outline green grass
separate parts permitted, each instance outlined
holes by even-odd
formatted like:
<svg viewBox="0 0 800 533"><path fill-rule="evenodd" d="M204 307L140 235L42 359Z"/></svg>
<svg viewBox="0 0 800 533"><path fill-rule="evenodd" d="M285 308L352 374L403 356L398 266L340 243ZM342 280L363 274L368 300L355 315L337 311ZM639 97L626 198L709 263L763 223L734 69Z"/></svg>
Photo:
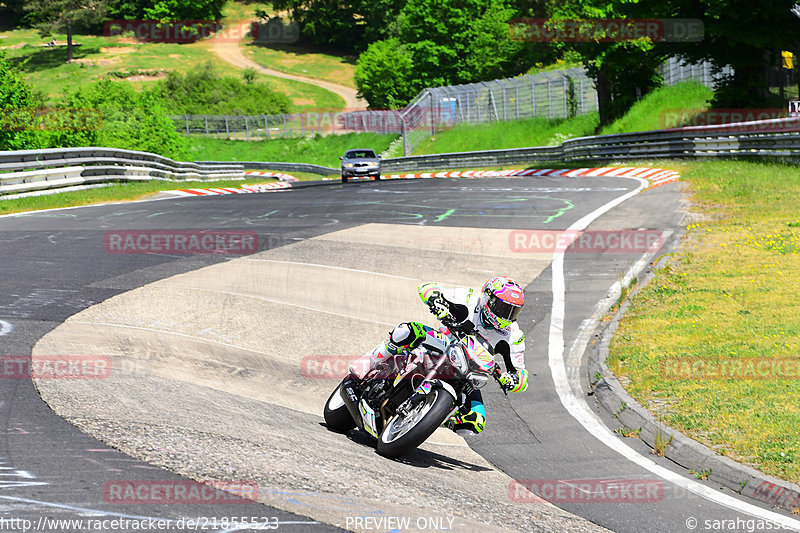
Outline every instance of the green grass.
<svg viewBox="0 0 800 533"><path fill-rule="evenodd" d="M190 141L189 156L191 160L238 161L264 161L312 163L337 168L340 162L339 157L348 149L355 147L369 147L379 153L387 148L396 135L365 133L351 133L343 135L332 135L301 139L279 139L263 141L249 141L218 139L211 137L192 137Z"/></svg>
<svg viewBox="0 0 800 533"><path fill-rule="evenodd" d="M468 125L459 125L448 130L437 133L435 137L427 139L414 150L414 154L429 154L493 149L556 145L569 138L592 135L598 124L598 115L593 113L564 120L554 120L538 118L508 122Z"/></svg>
<svg viewBox="0 0 800 533"><path fill-rule="evenodd" d="M713 91L698 82L688 81L671 86L658 88L637 102L624 116L608 126L602 128L600 135L653 130L679 126L680 117L688 117L705 110L709 107L708 102L713 96Z"/></svg>
<svg viewBox="0 0 800 533"><path fill-rule="evenodd" d="M137 42L132 38L88 35L73 35L73 41L81 45L74 48L74 61L66 63L67 46L49 47L41 46L50 39L44 39L34 30L11 30L3 33L0 47L4 47L8 57L20 65L27 81L51 100L57 98L66 90L71 91L104 78L122 79L138 88L151 84L173 70L188 72L208 62L222 75L242 77L245 71L222 60L211 48L211 43L203 41L187 44ZM345 101L336 94L312 84L258 74L256 79L289 96L297 111L307 111L320 109L337 110L345 108ZM309 77L324 74L326 68L338 69L337 65L330 63L328 55L318 60L313 59L314 54L307 54L307 59L317 66ZM66 43L66 35L55 35L59 43ZM287 52L286 57L295 57Z"/></svg>
<svg viewBox="0 0 800 533"><path fill-rule="evenodd" d="M663 422L731 457L767 473L794 482L800 482L800 328L800 218L797 211L797 199L800 195L800 173L791 165L736 161L715 161L671 165L682 171L682 180L690 184L697 212L702 213L702 222L691 224L682 246L665 267L655 271L655 278L632 299L632 305L612 340L609 366L627 383L627 391L642 404L651 408ZM684 361L701 364L716 370L727 364L747 365L785 358L797 363L786 380L759 374L757 379L726 379L668 371L669 366Z"/></svg>
<svg viewBox="0 0 800 533"><path fill-rule="evenodd" d="M60 208L112 202L137 200L151 197L162 191L191 188L222 187L240 187L245 184L266 183L277 180L267 178L256 179L211 181L188 181L176 182L172 181L126 182L115 183L110 186L83 190L8 200L0 200L0 215L36 210ZM304 177L308 179L310 175L292 174L299 178ZM319 175L313 179L320 179Z"/></svg>
<svg viewBox="0 0 800 533"><path fill-rule="evenodd" d="M244 55L260 65L272 69L291 74L323 80L350 87L355 88L354 76L355 66L355 57L343 55L338 55L322 52L315 48L292 44L281 44L261 45L250 43L243 47Z"/></svg>
<svg viewBox="0 0 800 533"><path fill-rule="evenodd" d="M469 125L458 125L424 141L414 150L414 154L425 154L556 145L570 138L595 135L600 122L597 112L572 118L556 120L537 118L509 122ZM711 90L696 82L683 82L670 87L659 88L634 105L625 116L600 131L605 134L651 130L676 125L665 123L680 112L687 111L688 117L707 108L707 102L713 95Z"/></svg>

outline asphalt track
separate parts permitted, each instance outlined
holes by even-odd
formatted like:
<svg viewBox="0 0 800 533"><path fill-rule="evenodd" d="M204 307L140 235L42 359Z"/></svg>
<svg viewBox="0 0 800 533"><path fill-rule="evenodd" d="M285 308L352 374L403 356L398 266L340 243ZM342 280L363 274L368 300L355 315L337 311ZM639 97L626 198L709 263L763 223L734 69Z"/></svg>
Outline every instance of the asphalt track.
<svg viewBox="0 0 800 533"><path fill-rule="evenodd" d="M228 257L106 253L102 238L108 230L242 229L256 231L265 254L278 253L282 262L304 263L322 260L313 247L295 255L293 245L328 236L327 249L372 244L388 224L398 229L382 246L414 237L414 228L434 226L460 232L430 252L456 257L476 252L476 241L465 238L462 227L484 230L566 229L589 212L640 185L633 180L609 178L516 178L512 179L446 180L338 185L269 194L157 201L36 213L0 219L0 240L3 244L0 310L2 355L29 355L37 342L72 315L115 296L198 269L224 267ZM41 400L29 379L0 380L5 428L2 455L6 473L0 487L5 517L27 518L36 523L40 517L143 516L178 520L183 517L278 516L283 530L318 531L334 528L305 517L258 504L170 505L108 503L102 489L108 481L138 479L178 479L174 474L139 459L189 472L177 459L174 465L138 441L132 458L82 433L59 417ZM507 397L490 389L486 394L489 423L484 433L468 443L493 465L518 480L639 480L661 484L651 472L633 464L595 439L566 411L556 391L548 365L549 316L552 305L552 272L537 254L530 254L532 276L526 289L527 304L520 321L528 336L527 360L534 376L528 393ZM740 527L726 527L719 530L749 530L754 516L725 507L664 483L663 497L652 503L556 503L560 507L614 531L685 531L688 519L706 520L739 520ZM597 302L641 254L585 253L566 257L565 347L570 347ZM591 229L655 228L674 231L680 226L680 196L674 184L637 195L597 220ZM403 472L422 472L447 462L449 446L418 452ZM445 260L437 264L445 281L472 283L485 274L488 264L453 272ZM59 413L81 404L93 391L55 383L55 398L70 399L57 406ZM114 442L114 435L133 431L132 426L116 428L107 419L80 420L86 430ZM529 529L558 530L583 526L547 512L553 523L531 523ZM462 464L446 468L467 484L485 469ZM356 438L334 435L374 462L374 451ZM364 273L392 268L363 254L353 262L364 266ZM86 407L99 413L113 411L117 396L106 397ZM420 265L405 276L435 275L429 265ZM272 497L276 507L301 511L303 507ZM217 409L235 411L228 396L219 396ZM220 416L211 402L199 421ZM167 372L152 390L171 388ZM294 322L291 328L304 336L315 333ZM347 478L352 472L333 468L329 475ZM611 429L617 429L612 418L598 411ZM691 479L663 459L661 465ZM144 436L155 442L166 437L157 433ZM377 340L358 340L365 350ZM389 316L384 321L398 322L408 316ZM496 253L487 254L501 264L505 260ZM508 492L504 496L510 507L516 503ZM401 514L396 506L379 512ZM321 484L316 493L323 494L331 487ZM372 287L362 287L367 299ZM637 442L626 438L626 443L636 448ZM186 396L172 401L188 403ZM309 506L307 514L320 514ZM253 400L255 392L242 395Z"/></svg>

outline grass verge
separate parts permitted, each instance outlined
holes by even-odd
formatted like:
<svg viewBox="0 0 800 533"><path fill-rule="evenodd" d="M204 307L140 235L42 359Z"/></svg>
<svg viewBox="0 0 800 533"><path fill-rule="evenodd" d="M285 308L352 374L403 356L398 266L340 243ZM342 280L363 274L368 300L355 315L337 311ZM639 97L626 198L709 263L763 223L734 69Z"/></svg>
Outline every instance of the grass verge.
<svg viewBox="0 0 800 533"><path fill-rule="evenodd" d="M698 221L690 225L679 252L657 271L652 281L632 298L631 305L611 343L609 366L620 378L630 394L666 424L680 430L717 451L774 476L800 483L800 288L800 216L797 210L800 180L796 167L781 164L738 161L691 162L681 165L682 180L690 184Z"/></svg>
<svg viewBox="0 0 800 533"><path fill-rule="evenodd" d="M214 181L203 182L197 181L176 182L172 181L120 182L104 187L8 200L0 200L0 215L47 209L59 208L145 199L154 196L161 191L191 188L224 187L240 187L245 184L268 183L276 180L268 178L257 179ZM293 174L299 178L308 176ZM321 179L320 175L313 179Z"/></svg>
<svg viewBox="0 0 800 533"><path fill-rule="evenodd" d="M698 82L688 81L671 86L661 87L648 94L631 107L625 115L600 131L601 135L652 130L679 127L681 118L690 117L700 112L707 110L709 106L708 102L713 96L713 91Z"/></svg>
<svg viewBox="0 0 800 533"><path fill-rule="evenodd" d="M192 137L190 141L189 156L192 161L261 161L309 163L338 168L340 163L339 158L348 149L356 147L372 148L379 153L385 150L397 136L392 134L351 133L342 135L317 136L312 138L279 139L259 141L250 141L219 139L211 137Z"/></svg>
<svg viewBox="0 0 800 533"><path fill-rule="evenodd" d="M592 135L598 125L598 115L593 113L567 119L555 119L535 118L510 122L501 122L488 124L460 125L438 133L435 137L427 139L414 150L414 154L430 154L495 149L504 149L540 146L557 145L570 138Z"/></svg>

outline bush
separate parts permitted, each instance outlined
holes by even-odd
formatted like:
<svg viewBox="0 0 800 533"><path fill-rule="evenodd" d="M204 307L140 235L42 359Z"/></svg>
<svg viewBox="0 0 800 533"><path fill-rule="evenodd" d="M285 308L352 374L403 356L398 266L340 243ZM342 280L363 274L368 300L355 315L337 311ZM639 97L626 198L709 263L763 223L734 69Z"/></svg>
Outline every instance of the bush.
<svg viewBox="0 0 800 533"><path fill-rule="evenodd" d="M0 109L3 113L0 117L0 150L15 150L33 148L37 148L42 141L40 133L30 127L30 111L36 108L37 103L31 87L24 81L23 77L7 58L4 51L0 49Z"/></svg>
<svg viewBox="0 0 800 533"><path fill-rule="evenodd" d="M102 120L98 129L85 131L81 139L73 138L80 144L68 144L72 146L103 146L151 152L175 159L181 159L186 156L187 141L177 132L174 124L168 117L168 111L157 94L150 92L137 93L128 83L103 80L93 85L79 90L66 97L60 104L69 109L92 110L100 113Z"/></svg>
<svg viewBox="0 0 800 533"><path fill-rule="evenodd" d="M249 83L240 78L219 76L208 63L205 66L187 74L172 72L157 85L156 91L161 99L169 103L169 108L173 114L215 114L219 115L248 114L273 114L288 113L292 111L293 105L285 94L275 92L269 85L254 82Z"/></svg>

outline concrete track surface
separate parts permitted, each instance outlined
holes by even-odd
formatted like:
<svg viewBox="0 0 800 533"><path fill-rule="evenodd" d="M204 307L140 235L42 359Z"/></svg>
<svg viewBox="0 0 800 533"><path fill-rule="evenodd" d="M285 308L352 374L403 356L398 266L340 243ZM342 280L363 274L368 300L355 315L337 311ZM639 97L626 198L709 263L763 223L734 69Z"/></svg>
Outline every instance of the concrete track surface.
<svg viewBox="0 0 800 533"><path fill-rule="evenodd" d="M505 531L673 531L686 530L687 519L753 518L740 511L666 484L657 502L556 502L559 507L514 490L513 479L662 481L601 443L565 410L547 364L549 314L553 302L551 253L520 253L510 248L513 230L564 230L595 209L639 187L634 180L610 178L535 178L359 183L266 194L144 202L33 214L0 220L2 239L28 253L11 272L21 285L0 307L0 319L14 325L18 354L30 345L34 360L69 354L110 357L112 372L108 379L38 379L34 385L53 411L142 469L82 469L82 475L66 480L74 465L48 461L46 474L60 479L73 507L109 508L100 491L85 490L105 478L162 479L165 470L193 479L246 480L259 486L258 499L270 513L284 512L285 529L322 530L330 525L355 530L391 530L403 522L377 521L381 518L410 519L408 530ZM357 431L344 435L328 431L322 422L321 407L340 375L313 364L322 358L346 363L376 344L396 322L413 319L434 323L416 296L415 286L424 279L474 288L499 271L526 285L527 304L520 321L528 336L527 361L533 375L530 391L506 398L495 389L487 389L488 430L468 442L442 429L409 457L392 462L376 455L372 442ZM246 229L258 233L262 252L241 257L188 257L162 254L109 255L101 245L107 230L179 231ZM567 292L564 343L570 347L597 302L641 254L594 252L566 260ZM678 228L682 204L677 184L635 195L596 221L595 229ZM25 428L41 425L42 454L52 454L56 417L40 409L26 417ZM26 301L47 290L50 317L21 316ZM7 456L36 463L18 451L30 439L6 439ZM57 442L66 449L83 436L60 425ZM20 427L18 409L6 402L6 417ZM28 322L39 318L53 325L38 329ZM173 518L195 510L167 508ZM33 515L43 509L32 504L26 511ZM664 460L662 466L684 475ZM580 375L581 363L569 370Z"/></svg>

